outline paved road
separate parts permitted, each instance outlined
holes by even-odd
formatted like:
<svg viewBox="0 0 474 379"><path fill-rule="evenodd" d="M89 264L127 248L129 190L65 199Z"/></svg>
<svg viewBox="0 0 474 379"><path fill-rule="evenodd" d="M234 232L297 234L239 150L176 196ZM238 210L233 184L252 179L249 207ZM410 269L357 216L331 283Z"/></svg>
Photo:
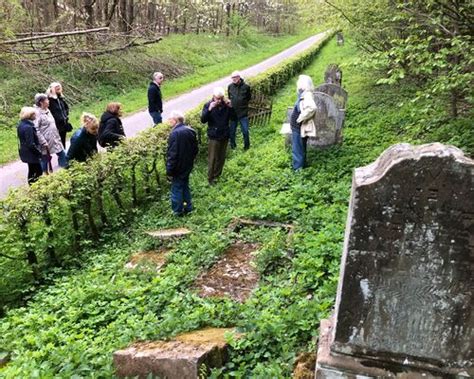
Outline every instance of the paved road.
<svg viewBox="0 0 474 379"><path fill-rule="evenodd" d="M164 112L163 116L165 120L172 110L180 110L186 112L196 107L208 98L210 98L213 88L220 86L225 88L230 82L230 78L225 77L223 78L171 99L164 103ZM248 78L261 73L276 65L282 61L308 48L323 39L325 33L320 33L302 41L274 56L244 70L240 70L243 78ZM26 184L27 169L27 165L18 160L0 167L0 199L7 195L9 189ZM135 135L144 129L152 126L152 121L147 111L141 111L123 118L123 122L126 135L130 137ZM53 166L57 168L57 162L56 157L53 157Z"/></svg>

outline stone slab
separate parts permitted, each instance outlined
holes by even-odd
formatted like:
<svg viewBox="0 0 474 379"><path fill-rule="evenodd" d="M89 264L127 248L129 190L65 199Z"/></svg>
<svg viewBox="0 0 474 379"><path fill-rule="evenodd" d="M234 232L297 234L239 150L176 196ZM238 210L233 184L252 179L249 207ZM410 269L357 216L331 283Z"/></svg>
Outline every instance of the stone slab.
<svg viewBox="0 0 474 379"><path fill-rule="evenodd" d="M10 352L0 351L0 368L6 366L10 360L11 358Z"/></svg>
<svg viewBox="0 0 474 379"><path fill-rule="evenodd" d="M222 367L228 359L227 344L223 335L234 330L227 328L210 328L180 335L169 341L144 342L135 344L126 349L115 352L113 358L116 375L121 378L128 377L147 378L151 375L161 378L174 379L195 379L200 378L200 373L207 372L211 368Z"/></svg>
<svg viewBox="0 0 474 379"><path fill-rule="evenodd" d="M424 368L441 367L453 372L473 374L474 341L474 329L473 296L474 278L474 161L468 158L457 148L435 143L421 146L398 144L386 150L373 164L355 170L349 210L336 306L336 320L331 351L338 354Z"/></svg>
<svg viewBox="0 0 474 379"><path fill-rule="evenodd" d="M394 364L388 365L382 362L374 360L342 355L331 352L330 348L334 324L332 319L321 320L315 375L315 379L373 379L378 378L417 379L434 379L459 378L468 377L467 373L462 373L457 376L453 373L436 371L436 369L430 370L419 369L405 365L398 365Z"/></svg>
<svg viewBox="0 0 474 379"><path fill-rule="evenodd" d="M144 232L148 235L155 238L162 239L179 238L189 234L193 232L192 231L186 228L175 228L171 229L164 229L148 231Z"/></svg>
<svg viewBox="0 0 474 379"><path fill-rule="evenodd" d="M325 83L334 84L341 86L342 86L342 71L337 64L329 64L325 72L324 79Z"/></svg>
<svg viewBox="0 0 474 379"><path fill-rule="evenodd" d="M330 96L324 93L315 91L313 94L314 95L314 99L317 109L313 118L316 129L316 137L312 137L308 138L308 145L313 147L323 149L338 144L342 142L342 130L344 121L345 113L338 108L334 99Z"/></svg>
<svg viewBox="0 0 474 379"><path fill-rule="evenodd" d="M152 270L159 271L166 263L166 259L170 252L170 249L162 249L158 251L150 251L140 252L136 253L131 256L130 261L125 264L125 269L131 270L140 269L144 271Z"/></svg>

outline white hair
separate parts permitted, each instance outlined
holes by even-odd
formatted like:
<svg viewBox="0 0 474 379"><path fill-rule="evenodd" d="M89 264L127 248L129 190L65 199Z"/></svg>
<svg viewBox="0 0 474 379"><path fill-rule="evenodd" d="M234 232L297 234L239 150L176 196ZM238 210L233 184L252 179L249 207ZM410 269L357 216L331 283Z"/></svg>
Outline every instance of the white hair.
<svg viewBox="0 0 474 379"><path fill-rule="evenodd" d="M313 91L314 89L313 81L312 80L310 76L306 75L299 75L299 77L297 83L297 88L298 90L309 91Z"/></svg>
<svg viewBox="0 0 474 379"><path fill-rule="evenodd" d="M224 97L225 95L225 91L223 87L215 87L213 91L213 96L220 98Z"/></svg>
<svg viewBox="0 0 474 379"><path fill-rule="evenodd" d="M183 123L185 122L185 117L183 112L178 110L173 110L170 115L170 118L176 119L178 122Z"/></svg>
<svg viewBox="0 0 474 379"><path fill-rule="evenodd" d="M231 78L236 77L241 77L241 75L239 71L234 71L233 73L232 71Z"/></svg>
<svg viewBox="0 0 474 379"><path fill-rule="evenodd" d="M164 77L164 75L160 72L155 72L152 76L153 80L155 80L159 77Z"/></svg>
<svg viewBox="0 0 474 379"><path fill-rule="evenodd" d="M50 84L46 92L46 93L49 97L51 95L56 96L56 87L58 87L58 86L62 88L62 87L61 83L57 82L54 82Z"/></svg>

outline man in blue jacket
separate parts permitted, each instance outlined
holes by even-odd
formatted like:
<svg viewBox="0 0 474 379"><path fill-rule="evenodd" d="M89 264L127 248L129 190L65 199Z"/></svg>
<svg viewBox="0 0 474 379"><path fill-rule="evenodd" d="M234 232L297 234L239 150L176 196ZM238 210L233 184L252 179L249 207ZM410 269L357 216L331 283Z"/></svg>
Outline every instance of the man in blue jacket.
<svg viewBox="0 0 474 379"><path fill-rule="evenodd" d="M168 142L166 168L167 176L171 178L171 205L173 212L176 216L181 216L193 210L191 194L189 186L189 177L193 168L194 162L198 152L198 142L196 132L190 127L184 124L185 120L184 116L181 112L173 111L169 120L173 128L169 136Z"/></svg>
<svg viewBox="0 0 474 379"><path fill-rule="evenodd" d="M160 72L155 72L153 75L153 81L149 85L147 94L148 96L148 107L149 113L152 118L155 125L161 123L162 123L162 113L163 111L162 96L160 87L164 79L164 75Z"/></svg>

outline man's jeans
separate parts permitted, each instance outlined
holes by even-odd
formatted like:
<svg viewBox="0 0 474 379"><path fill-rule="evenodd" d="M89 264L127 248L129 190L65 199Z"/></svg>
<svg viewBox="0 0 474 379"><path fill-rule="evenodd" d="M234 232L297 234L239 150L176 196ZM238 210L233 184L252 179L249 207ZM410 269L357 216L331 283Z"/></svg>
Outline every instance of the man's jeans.
<svg viewBox="0 0 474 379"><path fill-rule="evenodd" d="M301 133L300 129L296 129L292 128L292 161L293 169L296 170L304 168L306 161L306 153L307 137L301 139Z"/></svg>
<svg viewBox="0 0 474 379"><path fill-rule="evenodd" d="M235 120L231 120L230 125L230 144L232 149L236 149L236 134L237 124L240 123L241 129L243 135L244 143L244 149L248 149L250 147L249 132L249 120L247 116L245 116Z"/></svg>
<svg viewBox="0 0 474 379"><path fill-rule="evenodd" d="M184 213L188 213L192 211L192 203L191 194L189 186L189 175L183 177L173 177L171 184L171 207L175 215L181 215Z"/></svg>
<svg viewBox="0 0 474 379"><path fill-rule="evenodd" d="M149 112L149 113L152 118L155 125L158 124L162 123L162 116L160 112Z"/></svg>

